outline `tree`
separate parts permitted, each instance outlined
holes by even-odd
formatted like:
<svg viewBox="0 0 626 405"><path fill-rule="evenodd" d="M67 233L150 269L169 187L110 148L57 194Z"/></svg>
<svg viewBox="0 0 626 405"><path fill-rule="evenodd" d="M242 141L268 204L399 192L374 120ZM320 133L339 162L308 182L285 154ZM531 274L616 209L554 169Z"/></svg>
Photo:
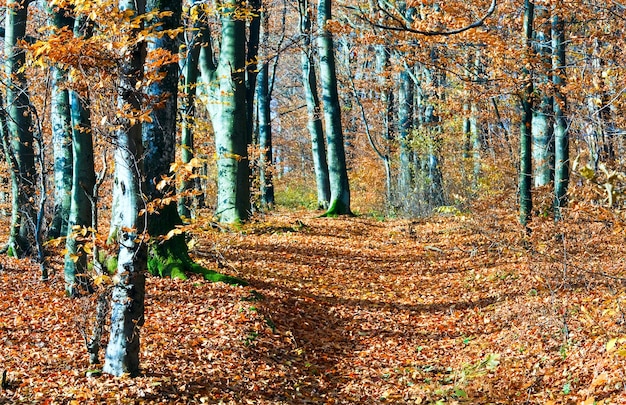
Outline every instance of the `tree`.
<svg viewBox="0 0 626 405"><path fill-rule="evenodd" d="M519 173L520 213L520 223L525 227L530 220L532 212L532 197L531 193L532 183L532 121L533 99L533 84L531 72L528 67L523 67L522 72L523 78L521 94L520 93L522 111L521 116L520 131L520 169ZM534 11L534 2L530 0L525 0L524 6L523 29L523 38L525 57L525 62L530 63L533 55L532 43L533 33Z"/></svg>
<svg viewBox="0 0 626 405"><path fill-rule="evenodd" d="M219 58L216 62L212 52L211 34L208 25L204 25L202 30L205 41L200 52L199 69L201 74L204 95L215 133L218 178L216 215L222 223L236 223L246 220L250 213L250 191L246 105L245 70L246 54L245 5L243 0L225 0L219 10L221 22L221 36Z"/></svg>
<svg viewBox="0 0 626 405"><path fill-rule="evenodd" d="M32 111L29 98L28 85L24 68L27 53L20 49L20 42L26 38L26 30L29 0L8 0L6 10L5 47L5 72L7 76L6 93L7 125L11 157L12 211L9 240L7 245L9 255L18 257L31 252L34 239L35 204L36 188L37 181L36 176Z"/></svg>
<svg viewBox="0 0 626 405"><path fill-rule="evenodd" d="M534 30L536 55L539 61L538 66L539 70L538 79L539 83L536 89L538 104L533 110L532 117L532 149L534 172L534 186L541 186L549 184L554 178L554 142L553 109L553 99L547 87L550 82L551 58L551 46L549 16L549 10L544 6L536 7L535 18L538 22L539 29Z"/></svg>
<svg viewBox="0 0 626 405"><path fill-rule="evenodd" d="M138 119L141 111L141 96L136 92L137 85L143 75L145 52L144 43L138 39L140 16L145 12L145 1L123 0L119 2L120 15L130 15L136 26L127 30L131 40L121 67L118 89L118 110L122 112L121 125L116 134L115 165L120 192L117 202L120 208L117 212L119 225L117 239L119 244L118 261L111 298L111 321L109 342L106 351L103 372L118 376L125 374L135 375L139 373L140 328L144 321L145 274L146 266L146 243L144 239L146 228L146 216L140 216L140 211L144 206L141 190L141 180L144 174L141 160L142 154L142 136L141 123Z"/></svg>
<svg viewBox="0 0 626 405"><path fill-rule="evenodd" d="M87 272L89 260L86 246L90 243L89 240L97 230L97 203L96 176L94 166L94 148L88 94L81 94L75 89L71 89L68 94L70 103L71 116L72 158L72 178L70 194L70 207L66 237L66 252L64 266L64 272L67 295L74 296L90 289L85 276ZM85 38L90 36L89 24L84 17L77 17L74 22L73 32L76 38Z"/></svg>
<svg viewBox="0 0 626 405"><path fill-rule="evenodd" d="M69 91L65 84L68 78L66 70L57 65L51 68L52 81L51 86L51 119L54 162L54 206L53 217L48 234L49 237L54 238L67 234L68 223L71 201L72 175L72 128ZM52 22L56 31L63 30L73 30L73 20L66 9L58 8L50 10Z"/></svg>
<svg viewBox="0 0 626 405"><path fill-rule="evenodd" d="M329 30L328 23L332 16L331 8L332 0L318 0L318 24L320 32L318 39L318 48L320 64L320 77L327 144L329 175L331 198L325 215L329 216L345 214L351 214L350 203L350 192L346 160L344 140L341 118L341 111L338 92L333 40L331 31Z"/></svg>
<svg viewBox="0 0 626 405"><path fill-rule="evenodd" d="M265 47L262 47L259 53L257 84L258 133L258 142L260 151L259 160L259 178L261 197L261 205L266 208L273 207L275 200L273 180L273 159L272 142L271 109L270 68L268 57L265 51ZM260 37L263 42L268 38L269 22L267 11L263 10L260 15L261 26L260 31Z"/></svg>
<svg viewBox="0 0 626 405"><path fill-rule="evenodd" d="M310 135L313 163L316 181L317 191L317 203L318 209L327 209L330 201L330 188L328 166L324 136L321 109L317 86L317 75L316 75L311 35L311 9L308 0L299 0L300 34L302 40L301 63L303 88L307 111L307 128Z"/></svg>
<svg viewBox="0 0 626 405"><path fill-rule="evenodd" d="M564 94L566 57L565 48L565 33L564 22L560 15L563 5L559 0L553 13L551 22L552 56L552 67L553 71L552 78L555 93L553 106L554 118L555 156L554 184L555 192L555 219L561 219L561 208L567 204L567 193L569 182L569 133L567 121L565 117L566 99Z"/></svg>

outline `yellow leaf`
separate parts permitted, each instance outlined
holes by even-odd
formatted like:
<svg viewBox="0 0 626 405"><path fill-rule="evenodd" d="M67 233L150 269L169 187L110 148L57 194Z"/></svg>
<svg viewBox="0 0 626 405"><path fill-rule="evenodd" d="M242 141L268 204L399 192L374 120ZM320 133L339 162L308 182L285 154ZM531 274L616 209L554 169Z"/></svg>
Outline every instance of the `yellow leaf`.
<svg viewBox="0 0 626 405"><path fill-rule="evenodd" d="M619 356L622 357L626 357L626 348L623 348L619 350L615 353Z"/></svg>
<svg viewBox="0 0 626 405"><path fill-rule="evenodd" d="M103 283L108 283L112 280L111 279L108 275L102 274L104 275L100 275L94 278L93 283L97 286Z"/></svg>
<svg viewBox="0 0 626 405"><path fill-rule="evenodd" d="M75 263L78 261L79 257L79 255L75 254L70 254L69 256L71 260Z"/></svg>
<svg viewBox="0 0 626 405"><path fill-rule="evenodd" d="M606 351L609 352L613 351L615 349L617 342L618 338L613 338L608 341L606 345Z"/></svg>

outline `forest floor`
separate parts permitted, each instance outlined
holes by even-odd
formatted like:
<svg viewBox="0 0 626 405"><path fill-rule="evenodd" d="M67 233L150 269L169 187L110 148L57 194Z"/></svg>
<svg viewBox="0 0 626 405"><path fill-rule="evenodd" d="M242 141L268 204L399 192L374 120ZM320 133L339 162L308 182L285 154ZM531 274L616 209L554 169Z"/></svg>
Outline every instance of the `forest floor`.
<svg viewBox="0 0 626 405"><path fill-rule="evenodd" d="M471 214L441 215L419 220L380 220L366 217L320 218L309 212L270 214L233 232L210 228L197 234L196 259L205 265L249 281L246 287L207 283L197 276L185 281L148 277L145 324L141 330L143 374L137 378L87 377L88 357L81 332L92 316L93 298L71 299L64 297L62 272L59 267L47 284L40 282L37 267L23 261L4 259L0 279L0 370L7 370L8 386L0 392L0 403L147 403L304 404L550 403L593 404L626 403L626 265L625 223L612 214L582 205L573 208L557 227L548 219L535 219L530 237L517 225L514 210L489 207Z"/></svg>

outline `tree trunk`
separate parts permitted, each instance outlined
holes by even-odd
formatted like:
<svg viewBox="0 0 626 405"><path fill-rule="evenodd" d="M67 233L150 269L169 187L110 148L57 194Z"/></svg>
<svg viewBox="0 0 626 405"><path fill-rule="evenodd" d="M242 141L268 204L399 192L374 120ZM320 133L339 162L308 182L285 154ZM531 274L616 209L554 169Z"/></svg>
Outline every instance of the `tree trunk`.
<svg viewBox="0 0 626 405"><path fill-rule="evenodd" d="M181 157L182 163L186 164L190 163L195 154L194 149L194 128L196 88L198 76L198 62L200 50L200 42L204 39L194 30L190 42L186 49L187 53L185 59L182 78L183 78L183 90L181 114ZM194 182L188 178L189 174L187 172L179 182L178 195L179 193L178 208L178 214L184 220L193 219L193 214L191 208L193 205L193 198L191 195ZM194 29L200 28L197 21L194 25ZM194 172L198 168L193 168ZM195 9L200 6L194 6Z"/></svg>
<svg viewBox="0 0 626 405"><path fill-rule="evenodd" d="M146 256L146 245L143 239L146 230L145 217L140 217L140 211L146 204L142 201L141 182L143 175L142 160L142 132L140 123L132 123L127 117L122 119L124 125L117 133L115 157L116 176L120 189L118 203L120 208L117 213L120 217L117 222L119 226L117 239L119 244L118 264L111 299L111 320L109 341L106 351L103 372L118 376L125 374L134 376L139 374L140 329L144 322L144 307ZM135 113L141 109L141 98L136 91L136 85L142 78L145 54L143 47L138 44L129 50L127 61L122 67L118 93L118 109L128 115ZM124 0L119 3L122 10L131 10L137 15L143 14L146 3ZM129 34L133 36L137 35L138 29L134 28Z"/></svg>
<svg viewBox="0 0 626 405"><path fill-rule="evenodd" d="M69 91L64 85L67 80L67 73L60 66L52 66L51 100L51 115L52 139L54 162L54 207L53 216L48 234L49 238L56 238L62 235L67 235L67 229L71 200L70 196L72 185L72 136ZM59 8L50 11L53 25L58 30L65 28L72 29L73 19L66 16L67 10Z"/></svg>
<svg viewBox="0 0 626 405"><path fill-rule="evenodd" d="M549 184L554 179L554 144L553 121L552 117L553 113L553 102L552 98L545 90L541 90L538 95L540 102L536 109L533 109L532 120L532 149L534 172L534 185L538 187ZM551 61L550 42L550 27L546 24L541 24L541 29L535 30L536 43L537 43L535 52L539 58L540 73L538 78L541 82L542 88L546 87L550 80ZM549 21L547 8L543 7L536 8L535 16L540 22L545 21Z"/></svg>
<svg viewBox="0 0 626 405"><path fill-rule="evenodd" d="M522 114L521 112L520 137L520 176L519 181L520 215L520 222L523 226L527 226L532 214L532 197L531 193L532 181L532 119L533 97L533 84L531 71L526 67L522 68L523 79L521 96ZM534 4L531 0L525 0L525 7L523 27L523 41L526 62L530 63L533 53L531 40L533 36Z"/></svg>
<svg viewBox="0 0 626 405"><path fill-rule="evenodd" d="M74 91L69 91L69 97L71 110L72 146L72 184L70 196L70 208L66 238L66 251L64 266L64 273L67 295L72 296L79 295L83 291L90 288L84 276L76 276L86 274L88 267L88 256L84 246L89 242L95 231L94 221L97 217L97 204L95 192L96 177L94 166L94 152L90 113L88 100ZM86 35L83 29L85 26L84 21L76 20L74 27L74 35L78 37ZM74 227L86 230L92 228L84 234Z"/></svg>
<svg viewBox="0 0 626 405"><path fill-rule="evenodd" d="M567 193L569 181L569 139L568 126L564 112L566 108L566 99L563 93L563 88L565 84L565 67L566 63L565 42L565 30L563 21L559 15L562 1L560 0L557 4L551 23L552 31L552 67L553 71L552 80L554 86L555 92L553 108L554 116L555 160L554 182L555 192L555 220L559 220L562 217L561 208L567 205Z"/></svg>
<svg viewBox="0 0 626 405"><path fill-rule="evenodd" d="M331 194L331 198L328 209L324 215L329 216L346 214L351 215L350 204L350 191L347 170L345 149L341 118L341 108L338 94L333 41L332 34L327 26L327 21L332 18L331 5L331 0L318 0L318 21L320 33L318 37L318 50L320 58L320 78L322 93L323 106L328 153L329 178Z"/></svg>
<svg viewBox="0 0 626 405"><path fill-rule="evenodd" d="M260 150L259 163L259 177L261 197L261 206L267 209L273 207L275 200L273 181L273 164L272 141L271 112L271 97L269 85L269 63L267 56L262 49L259 54L257 86L258 126L258 141ZM262 26L261 31L261 37L263 42L266 40L268 31L268 17L265 10L261 15Z"/></svg>
<svg viewBox="0 0 626 405"><path fill-rule="evenodd" d="M328 166L321 114L320 102L317 91L317 81L311 41L311 11L309 5L308 0L299 0L300 20L300 33L303 41L302 46L301 63L303 75L303 85L307 109L307 126L311 139L312 153L317 189L317 203L318 209L327 209L330 201L330 188Z"/></svg>
<svg viewBox="0 0 626 405"><path fill-rule="evenodd" d="M399 129L398 133L399 149L400 149L399 158L398 188L397 192L398 196L409 196L412 192L414 185L414 180L412 171L411 156L413 152L410 143L412 134L411 133L413 125L413 100L414 96L413 89L413 83L406 68L400 72L398 104L398 125ZM402 201L397 202L402 203Z"/></svg>
<svg viewBox="0 0 626 405"><path fill-rule="evenodd" d="M52 67L52 78L51 113L52 138L54 161L54 212L48 235L51 238L56 238L67 233L67 229L70 206L70 192L72 185L72 153L71 122L68 90L61 87L67 80L67 76L63 70L57 67Z"/></svg>
<svg viewBox="0 0 626 405"><path fill-rule="evenodd" d="M246 110L245 67L246 54L245 49L245 20L236 15L245 7L243 0L225 0L221 11L222 33L218 64L216 64L211 53L211 43L208 39L210 35L206 26L207 40L201 51L199 64L202 80L206 87L206 103L215 132L218 177L217 182L217 202L216 215L221 223L238 223L247 219L250 213L250 190Z"/></svg>
<svg viewBox="0 0 626 405"><path fill-rule="evenodd" d="M28 0L8 0L6 7L5 60L6 86L7 130L16 165L11 175L15 177L12 181L13 188L12 213L10 234L8 244L9 255L18 256L31 253L34 242L35 202L37 176L35 166L34 141L31 110L26 77L23 69L27 53L19 49L19 42L26 37L27 14Z"/></svg>

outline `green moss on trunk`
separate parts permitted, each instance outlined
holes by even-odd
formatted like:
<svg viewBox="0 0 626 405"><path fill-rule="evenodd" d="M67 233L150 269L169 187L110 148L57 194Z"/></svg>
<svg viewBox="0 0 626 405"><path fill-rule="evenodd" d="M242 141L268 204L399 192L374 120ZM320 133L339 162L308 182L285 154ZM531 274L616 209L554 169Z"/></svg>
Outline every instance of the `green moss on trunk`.
<svg viewBox="0 0 626 405"><path fill-rule="evenodd" d="M178 235L161 243L154 243L150 245L148 256L148 270L152 275L182 279L187 279L187 273L194 273L202 275L205 280L213 282L222 282L234 285L248 285L245 281L238 278L222 274L204 267L196 263L190 258L185 240L183 235Z"/></svg>

